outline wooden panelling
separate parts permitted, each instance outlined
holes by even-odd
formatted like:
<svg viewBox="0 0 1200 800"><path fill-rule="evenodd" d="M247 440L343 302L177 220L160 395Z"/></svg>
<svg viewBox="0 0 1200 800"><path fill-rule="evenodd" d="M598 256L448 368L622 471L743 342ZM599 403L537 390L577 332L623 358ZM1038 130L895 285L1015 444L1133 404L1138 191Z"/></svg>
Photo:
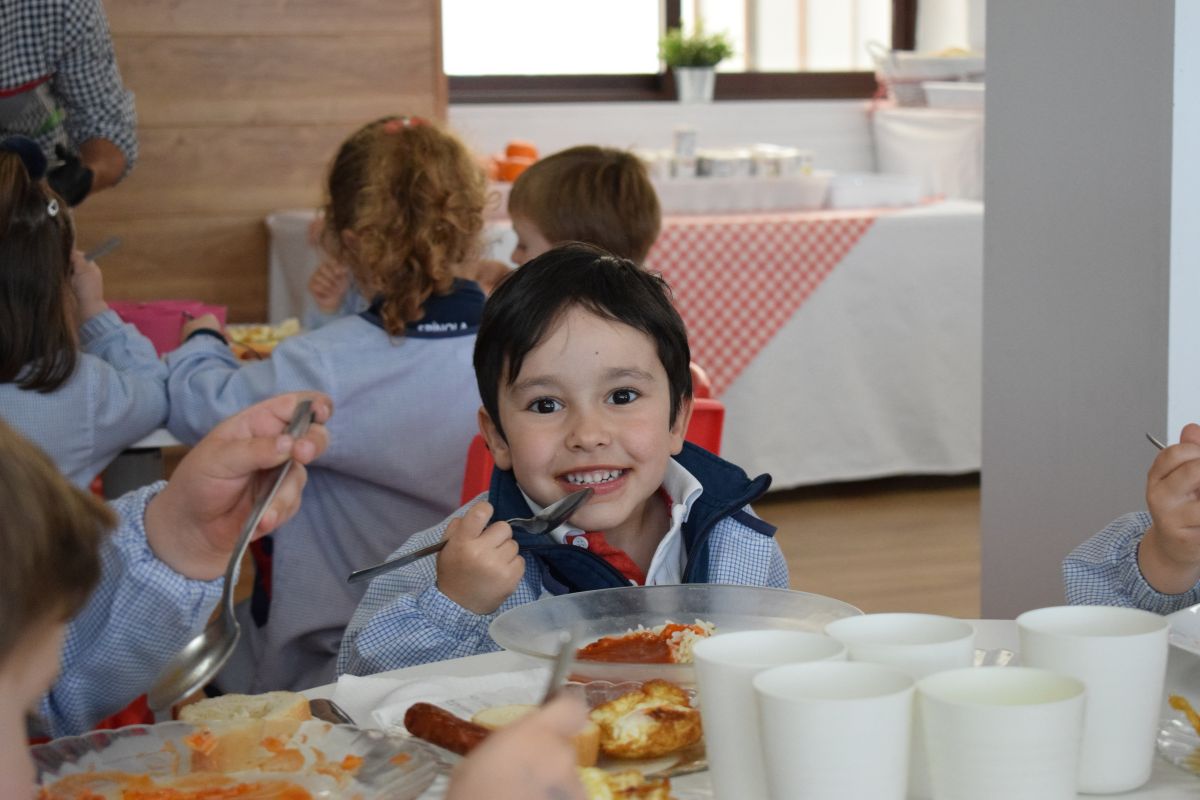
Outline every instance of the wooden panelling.
<svg viewBox="0 0 1200 800"><path fill-rule="evenodd" d="M429 0L207 0L106 0L105 5L111 28L124 34L154 35L159 34L255 34L259 35L298 34L333 35L359 33L405 33L415 30L431 30L440 15L440 6Z"/></svg>
<svg viewBox="0 0 1200 800"><path fill-rule="evenodd" d="M437 73L430 59L429 31L411 30L393 34L357 36L295 37L198 36L120 37L115 42L124 80L135 89L140 126L222 125L337 124L366 120L392 113L440 116L434 93Z"/></svg>
<svg viewBox="0 0 1200 800"><path fill-rule="evenodd" d="M122 236L123 246L103 262L108 297L140 299L189 297L227 305L233 321L262 320L267 312L267 237L263 220L273 210L317 205L326 168L341 141L361 124L389 113L409 113L445 119L446 86L441 68L439 0L106 0L105 4L124 82L134 92L139 118L140 161L121 185L89 199L78 212L80 243L85 247L110 235Z"/></svg>
<svg viewBox="0 0 1200 800"><path fill-rule="evenodd" d="M195 299L228 306L230 322L263 321L267 304L267 232L262 215L222 216L200 216L192 218L159 218L143 217L124 220L95 219L87 213L85 204L76 216L80 246L88 248L112 235L121 236L122 246L101 261L106 297L112 299L145 300L170 298Z"/></svg>

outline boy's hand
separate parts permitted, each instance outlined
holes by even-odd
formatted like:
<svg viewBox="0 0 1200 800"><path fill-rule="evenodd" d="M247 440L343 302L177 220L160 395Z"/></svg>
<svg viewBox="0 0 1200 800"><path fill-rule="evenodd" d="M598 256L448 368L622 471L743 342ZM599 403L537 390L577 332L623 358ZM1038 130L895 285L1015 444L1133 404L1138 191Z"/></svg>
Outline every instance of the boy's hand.
<svg viewBox="0 0 1200 800"><path fill-rule="evenodd" d="M101 270L95 262L87 260L82 251L74 250L71 257L71 287L78 306L80 324L109 309L103 297L103 278Z"/></svg>
<svg viewBox="0 0 1200 800"><path fill-rule="evenodd" d="M1147 505L1153 522L1144 536L1138 551L1138 563L1143 575L1153 588L1164 594L1177 594L1188 591L1200 581L1200 425L1188 424L1181 433L1179 444L1168 447L1158 454L1148 473L1146 492Z"/></svg>
<svg viewBox="0 0 1200 800"><path fill-rule="evenodd" d="M486 501L473 506L463 517L451 521L445 535L446 546L437 557L437 586L441 592L463 608L480 615L493 613L516 588L524 573L525 564L508 523L501 521L485 527L494 510Z"/></svg>
<svg viewBox="0 0 1200 800"><path fill-rule="evenodd" d="M334 313L340 308L350 284L349 270L344 266L335 262L326 260L321 263L308 282L308 289L320 311L327 314Z"/></svg>

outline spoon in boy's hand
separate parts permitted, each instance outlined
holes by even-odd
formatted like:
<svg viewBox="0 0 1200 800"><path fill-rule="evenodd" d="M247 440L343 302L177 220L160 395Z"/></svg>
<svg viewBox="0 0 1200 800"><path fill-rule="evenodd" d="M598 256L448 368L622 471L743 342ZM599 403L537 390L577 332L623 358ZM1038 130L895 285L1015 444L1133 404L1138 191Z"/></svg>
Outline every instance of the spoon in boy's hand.
<svg viewBox="0 0 1200 800"><path fill-rule="evenodd" d="M531 518L514 518L507 521L510 526L521 529L532 534L543 534L552 531L568 519L581 506L589 499L593 492L589 487L570 494L547 507ZM438 552L446 546L444 539L439 542L377 565L352 572L347 579L349 583L361 582L391 571Z"/></svg>
<svg viewBox="0 0 1200 800"><path fill-rule="evenodd" d="M1145 436L1157 449L1162 450L1167 446L1155 437L1148 433L1146 433Z"/></svg>

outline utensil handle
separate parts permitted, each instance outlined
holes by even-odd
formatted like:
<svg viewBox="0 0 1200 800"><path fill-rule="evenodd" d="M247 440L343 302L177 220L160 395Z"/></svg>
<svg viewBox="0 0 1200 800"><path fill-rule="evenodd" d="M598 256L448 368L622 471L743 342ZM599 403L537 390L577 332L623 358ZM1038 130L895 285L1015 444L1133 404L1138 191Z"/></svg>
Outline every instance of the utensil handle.
<svg viewBox="0 0 1200 800"><path fill-rule="evenodd" d="M84 254L84 258L89 261L94 261L106 255L116 249L121 243L121 238L113 236L106 240L96 247Z"/></svg>
<svg viewBox="0 0 1200 800"><path fill-rule="evenodd" d="M426 556L435 554L443 549L446 544L445 539L436 543L391 560L366 568L352 572L347 579L349 583L357 583L394 570L412 563Z"/></svg>
<svg viewBox="0 0 1200 800"><path fill-rule="evenodd" d="M270 472L268 480L270 488L255 504L238 538L226 570L222 598L226 613L234 615L233 592L235 575L251 539L263 516L287 475L294 461L290 458ZM311 408L311 400L305 399L298 403L287 429L286 433L294 438L300 438L306 433L313 419Z"/></svg>

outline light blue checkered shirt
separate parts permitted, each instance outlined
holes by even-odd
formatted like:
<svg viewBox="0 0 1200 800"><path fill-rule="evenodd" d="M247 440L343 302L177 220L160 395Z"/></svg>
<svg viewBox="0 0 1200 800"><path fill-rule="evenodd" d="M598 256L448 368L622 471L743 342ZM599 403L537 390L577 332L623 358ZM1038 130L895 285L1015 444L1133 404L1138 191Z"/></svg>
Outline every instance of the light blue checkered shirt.
<svg viewBox="0 0 1200 800"><path fill-rule="evenodd" d="M440 592L436 585L436 558L426 558L373 580L347 628L338 657L338 674L367 675L392 669L494 651L500 649L487 632L492 619L507 610L536 600L545 594L543 568L537 560L527 559L525 573L516 590L492 614L478 615L462 607ZM787 588L789 584L787 563L776 541L728 517L721 519L710 533L709 582ZM483 493L440 524L413 537L391 557L440 541L451 519L462 516L471 506L487 497Z"/></svg>
<svg viewBox="0 0 1200 800"><path fill-rule="evenodd" d="M1166 614L1200 603L1200 584L1181 594L1162 594L1149 585L1141 573L1137 561L1138 547L1152 520L1147 512L1135 512L1120 517L1076 548L1063 562L1063 572L1067 601L1072 604L1136 607L1161 614Z"/></svg>
<svg viewBox="0 0 1200 800"><path fill-rule="evenodd" d="M160 672L182 647L203 628L222 591L223 579L205 582L184 578L158 559L148 546L143 516L148 502L166 483L160 482L129 493L111 504L119 519L118 528L101 544L102 580L82 611L68 624L62 655L60 677L40 702L39 711L47 733L52 736L73 735L89 730L95 723L124 707L151 687Z"/></svg>
<svg viewBox="0 0 1200 800"><path fill-rule="evenodd" d="M48 394L24 390L15 383L0 383L0 417L50 456L62 473L82 489L124 449L163 425L168 417L167 369L146 337L109 310L90 318L80 327L80 354L76 370L60 388Z"/></svg>

